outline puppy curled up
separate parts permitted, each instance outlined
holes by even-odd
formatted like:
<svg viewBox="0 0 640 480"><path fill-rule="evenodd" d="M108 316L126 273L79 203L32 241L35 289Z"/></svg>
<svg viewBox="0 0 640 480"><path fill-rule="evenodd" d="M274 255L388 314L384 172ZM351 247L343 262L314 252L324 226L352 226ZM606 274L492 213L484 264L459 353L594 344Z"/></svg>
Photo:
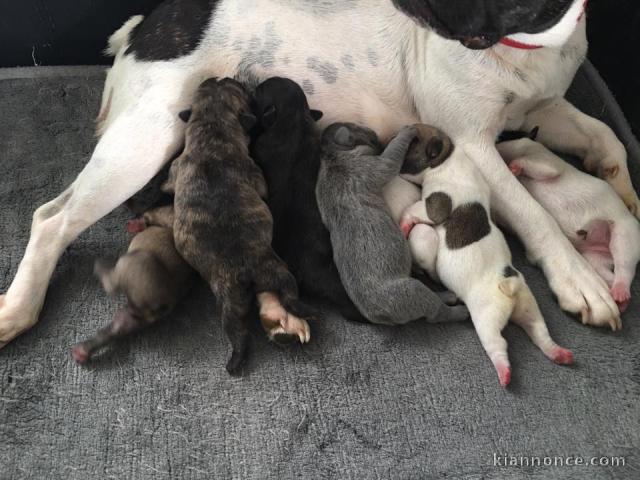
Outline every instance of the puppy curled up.
<svg viewBox="0 0 640 480"><path fill-rule="evenodd" d="M220 316L233 350L227 369L232 375L239 372L245 360L249 342L248 317L257 295L262 323L271 339L296 337L303 344L310 340L309 324L301 317L310 313L299 300L296 282L286 265L271 248L273 220L265 201L267 188L261 171L249 155L249 130L256 124L250 108L250 96L241 84L231 79L208 79L196 91L191 111L181 113L181 118L188 121L184 153L172 164L164 190L175 194L174 234L177 250L210 286L215 295Z"/></svg>
<svg viewBox="0 0 640 480"><path fill-rule="evenodd" d="M320 165L320 141L321 131L315 123L323 116L321 112L310 109L302 88L292 80L275 77L267 80L257 87L254 94L254 112L257 117L256 133L251 148L252 156L261 168L268 186L268 203L274 219L273 247L286 263L297 280L301 291L313 297L329 301L336 306L342 315L351 320L364 320L344 289L334 262L329 232L324 225L318 209L315 191Z"/></svg>
<svg viewBox="0 0 640 480"><path fill-rule="evenodd" d="M330 125L323 134L321 164L316 192L319 209L323 220L329 231L336 264L347 293L362 314L373 323L392 325L403 324L422 318L431 323L468 320L468 310L463 306L446 306L438 295L417 280L410 277L411 259L409 248L398 227L393 220L382 197L382 189L399 174L409 146L417 136L415 127L406 127L394 138L383 152L377 137L373 130L348 123Z"/></svg>
<svg viewBox="0 0 640 480"><path fill-rule="evenodd" d="M195 272L178 253L175 247L172 228L173 214L171 205L145 212L144 218L128 223L129 231L138 232L133 238L126 254L120 257L115 265L109 265L105 260L98 260L95 265L95 273L99 277L106 292L110 295L123 294L127 299L127 305L119 310L110 324L91 338L72 347L72 354L77 363L85 364L97 350L116 339L126 336L167 316L184 297L191 287L195 278Z"/></svg>

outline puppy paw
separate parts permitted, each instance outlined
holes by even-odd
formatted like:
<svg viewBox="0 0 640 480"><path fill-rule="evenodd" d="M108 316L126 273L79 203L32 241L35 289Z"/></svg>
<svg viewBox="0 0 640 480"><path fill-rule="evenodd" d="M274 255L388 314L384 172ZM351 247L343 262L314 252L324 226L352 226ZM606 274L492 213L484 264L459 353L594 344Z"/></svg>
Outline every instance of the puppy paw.
<svg viewBox="0 0 640 480"><path fill-rule="evenodd" d="M511 369L509 363L505 361L495 361L494 366L498 375L499 382L501 387L506 388L510 384L511 378Z"/></svg>
<svg viewBox="0 0 640 480"><path fill-rule="evenodd" d="M286 311L280 302L277 296L271 293L263 293L258 296L258 300L260 304L260 317L262 325L266 332L269 339L281 343L288 343L293 339L298 339L301 344L309 343L311 335L309 325L307 321L292 314Z"/></svg>
<svg viewBox="0 0 640 480"><path fill-rule="evenodd" d="M620 305L621 304L628 303L631 297L629 286L626 285L620 282L615 282L611 289L611 294L616 303Z"/></svg>
<svg viewBox="0 0 640 480"><path fill-rule="evenodd" d="M132 234L136 234L144 231L147 227L146 221L141 217L127 221L126 226L127 232Z"/></svg>
<svg viewBox="0 0 640 480"><path fill-rule="evenodd" d="M403 219L401 223L400 224L400 228L402 232L405 239L408 239L412 230L415 227L416 223L414 220L408 219Z"/></svg>
<svg viewBox="0 0 640 480"><path fill-rule="evenodd" d="M551 352L550 357L553 362L560 365L574 365L574 360L573 353L569 350L558 346L554 348Z"/></svg>
<svg viewBox="0 0 640 480"><path fill-rule="evenodd" d="M84 344L77 344L71 348L71 353L72 357L77 364L82 365L86 364L90 358L90 353Z"/></svg>
<svg viewBox="0 0 640 480"><path fill-rule="evenodd" d="M512 161L514 162L509 163L509 169L512 173L513 175L517 177L522 175L524 169L523 168L521 164L516 161Z"/></svg>

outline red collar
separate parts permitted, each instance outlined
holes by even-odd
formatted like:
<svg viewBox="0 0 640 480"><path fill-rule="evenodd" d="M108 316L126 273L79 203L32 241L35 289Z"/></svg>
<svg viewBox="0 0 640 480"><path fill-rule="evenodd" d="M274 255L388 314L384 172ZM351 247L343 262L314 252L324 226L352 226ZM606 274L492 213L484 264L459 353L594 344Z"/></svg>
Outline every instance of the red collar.
<svg viewBox="0 0 640 480"><path fill-rule="evenodd" d="M514 48L525 50L531 50L540 49L544 47L539 45L533 45L524 43L505 37L498 43Z"/></svg>

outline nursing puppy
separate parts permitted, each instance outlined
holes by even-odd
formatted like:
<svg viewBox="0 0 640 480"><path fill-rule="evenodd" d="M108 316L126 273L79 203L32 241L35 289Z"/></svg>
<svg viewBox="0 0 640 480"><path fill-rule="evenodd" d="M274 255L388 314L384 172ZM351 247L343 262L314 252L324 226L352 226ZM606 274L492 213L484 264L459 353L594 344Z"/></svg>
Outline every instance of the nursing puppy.
<svg viewBox="0 0 640 480"><path fill-rule="evenodd" d="M108 53L115 58L106 80L99 117L100 139L83 172L61 194L35 211L30 241L6 296L0 298L0 347L36 324L53 270L61 254L79 234L140 190L180 148L184 140L184 126L176 115L188 106L199 83L208 76L233 77L255 84L274 75L292 78L304 87L312 107L323 110L322 127L341 120L368 125L385 141L403 126L419 122L440 126L482 171L492 190L494 212L521 237L530 259L541 266L562 308L573 313L589 311L589 325L606 325L620 313L604 281L575 249L548 213L528 195L509 171L493 144L502 130L528 130L544 122L538 140L555 151L574 154L611 184L630 209L640 215L640 204L626 167L626 149L607 125L580 112L563 97L587 51L585 0L369 0L365 1L311 0L165 0L148 17L133 16L109 40Z"/></svg>
<svg viewBox="0 0 640 480"><path fill-rule="evenodd" d="M376 134L367 128L347 123L330 125L322 135L322 157L316 193L321 216L330 233L335 262L346 290L359 311L372 323L396 325L423 318L432 323L467 320L469 311L463 306L446 306L438 296L419 281L410 277L411 259L408 247L382 198L382 189L399 173L408 148L417 135L415 127L406 127L394 138L383 152Z"/></svg>
<svg viewBox="0 0 640 480"><path fill-rule="evenodd" d="M568 238L610 286L612 296L622 310L626 309L631 296L630 289L640 257L640 223L636 220L610 185L602 180L579 170L563 160L536 141L534 132L533 137L499 143L497 147L510 169L528 191L556 220Z"/></svg>
<svg viewBox="0 0 640 480"><path fill-rule="evenodd" d="M309 342L310 334L308 322L295 316L302 313L303 306L298 302L296 282L284 263L271 248L273 221L265 201L267 190L261 170L249 156L249 131L256 123L250 109L250 97L242 85L231 79L209 79L202 83L196 93L191 110L180 115L187 123L185 152L173 162L164 189L175 194L174 207L175 211L174 234L177 249L192 267L197 270L214 292L224 328L233 348L226 370L236 374L242 366L247 353L249 336L247 318L257 294L261 309L261 320L270 338L295 336L302 343Z"/></svg>
<svg viewBox="0 0 640 480"><path fill-rule="evenodd" d="M510 319L522 327L547 357L559 364L573 364L573 356L570 351L559 346L551 339L543 317L535 300L521 273L513 268L511 254L503 235L489 217L490 191L482 176L463 152L456 148L448 159L435 161L423 154L423 173L409 176L414 180L422 180L422 200L406 210L401 223L402 231L408 236L413 257L435 280L439 280L465 302L481 342L497 372L500 384L505 387L510 383L511 369L507 351L507 343L501 332ZM414 162L413 169L419 169L418 162Z"/></svg>
<svg viewBox="0 0 640 480"><path fill-rule="evenodd" d="M298 282L300 289L311 296L331 301L346 318L360 321L364 319L346 293L333 260L333 252L328 231L322 222L316 199L315 191L320 163L320 131L315 122L323 116L321 112L309 109L306 97L300 86L291 80L282 78L271 78L257 87L254 96L254 110L258 120L256 137L252 144L252 156L262 169L268 188L268 204L274 219L273 247L286 263Z"/></svg>
<svg viewBox="0 0 640 480"><path fill-rule="evenodd" d="M129 231L140 231L133 237L126 254L120 257L114 266L109 266L105 261L98 260L95 265L95 273L99 277L106 292L112 296L119 294L126 295L127 305L118 311L110 324L99 331L96 335L72 347L72 355L76 362L82 364L86 363L97 350L116 339L126 336L169 315L190 289L196 274L176 250L171 226L173 215L171 206L155 209L146 213L143 219L128 223Z"/></svg>

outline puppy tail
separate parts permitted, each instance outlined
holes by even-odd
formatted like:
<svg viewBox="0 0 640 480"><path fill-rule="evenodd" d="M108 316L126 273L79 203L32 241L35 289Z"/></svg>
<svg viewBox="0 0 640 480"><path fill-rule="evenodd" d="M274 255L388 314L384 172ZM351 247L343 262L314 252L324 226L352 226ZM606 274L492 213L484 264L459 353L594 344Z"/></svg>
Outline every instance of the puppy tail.
<svg viewBox="0 0 640 480"><path fill-rule="evenodd" d="M131 32L144 20L144 16L140 15L136 15L127 20L122 27L112 34L108 41L108 46L105 52L106 55L114 57L120 52L122 48L129 45Z"/></svg>

